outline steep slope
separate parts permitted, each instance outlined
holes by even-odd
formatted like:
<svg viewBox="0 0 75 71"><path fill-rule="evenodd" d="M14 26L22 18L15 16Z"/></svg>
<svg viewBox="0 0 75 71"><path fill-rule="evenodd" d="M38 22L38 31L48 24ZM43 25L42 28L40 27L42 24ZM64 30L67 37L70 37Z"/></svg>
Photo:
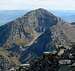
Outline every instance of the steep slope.
<svg viewBox="0 0 75 71"><path fill-rule="evenodd" d="M5 48L10 52L12 53L19 58L19 60L23 63L27 63L33 58L35 58L41 55L43 55L41 54L45 51L51 51L55 49L56 47L60 45L68 47L66 46L70 47L68 46L71 45L72 42L75 42L75 30L74 26L62 20L62 19L55 16L51 13L47 11L44 9L40 9L42 8L34 10L33 10L24 15L25 16L20 17L13 21L8 23L7 24L0 27L0 46L1 46Z"/></svg>
<svg viewBox="0 0 75 71"><path fill-rule="evenodd" d="M75 30L74 26L69 23L63 22L65 23L60 22L62 23L58 22L57 25L55 25L52 27L51 28L53 36L52 36L55 44L56 43L57 45L61 45L68 46L72 44L72 42L75 43Z"/></svg>
<svg viewBox="0 0 75 71"><path fill-rule="evenodd" d="M45 10L40 8L41 9L34 10L29 12L25 15L22 17L18 18L14 21L10 22L5 25L3 25L0 29L0 33L1 31L0 36L1 41L0 42L1 46L7 47L11 47L13 43L17 44L18 45L28 45L34 41L35 38L36 40L36 36L37 38L40 34L41 36L41 33L45 31L47 29L53 25L55 25L57 22L57 17L52 14L49 12Z"/></svg>
<svg viewBox="0 0 75 71"><path fill-rule="evenodd" d="M42 34L42 35L37 38L31 46L28 46L28 49L24 50L21 55L20 60L23 64L24 63L31 61L31 60L40 56L44 53L42 52L48 51L52 51L56 50L55 46L52 42L51 34L52 36L50 29L49 29Z"/></svg>
<svg viewBox="0 0 75 71"><path fill-rule="evenodd" d="M11 29L11 24L6 24L0 27L0 46L2 46L7 40L10 35Z"/></svg>

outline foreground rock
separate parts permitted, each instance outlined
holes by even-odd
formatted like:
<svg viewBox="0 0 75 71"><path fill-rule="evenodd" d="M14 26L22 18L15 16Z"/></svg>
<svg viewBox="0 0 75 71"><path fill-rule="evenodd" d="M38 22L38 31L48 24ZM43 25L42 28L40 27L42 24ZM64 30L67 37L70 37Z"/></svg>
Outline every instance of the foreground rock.
<svg viewBox="0 0 75 71"><path fill-rule="evenodd" d="M75 62L74 57L75 59L74 53L75 53L74 49L75 49L73 46L71 49L65 49L65 51L62 55L58 55L58 52L44 52L43 56L41 56L41 57L31 61L30 66L30 68L26 71L75 71ZM72 57L69 56L72 55ZM59 52L60 52L60 51L59 50ZM65 58L65 56L66 56L66 57Z"/></svg>

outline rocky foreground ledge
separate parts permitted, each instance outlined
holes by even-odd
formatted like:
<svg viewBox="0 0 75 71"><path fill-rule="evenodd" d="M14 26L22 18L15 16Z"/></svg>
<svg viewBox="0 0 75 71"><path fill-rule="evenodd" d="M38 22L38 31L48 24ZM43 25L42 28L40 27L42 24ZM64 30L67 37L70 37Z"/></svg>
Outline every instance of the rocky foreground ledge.
<svg viewBox="0 0 75 71"><path fill-rule="evenodd" d="M75 71L75 50L74 45L72 48L64 49L66 48L62 47L59 49L59 51L48 52L44 52L42 56L33 60L31 60L30 64L24 65L25 66L20 66L20 68L16 71ZM62 51L62 53L59 52ZM26 66L27 66L27 67L26 68Z"/></svg>

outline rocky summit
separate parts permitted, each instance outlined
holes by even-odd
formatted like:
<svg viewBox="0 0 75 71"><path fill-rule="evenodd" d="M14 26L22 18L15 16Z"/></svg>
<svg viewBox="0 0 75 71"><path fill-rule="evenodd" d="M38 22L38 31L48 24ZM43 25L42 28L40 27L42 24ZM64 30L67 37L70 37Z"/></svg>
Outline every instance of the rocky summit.
<svg viewBox="0 0 75 71"><path fill-rule="evenodd" d="M47 11L43 9L36 9L38 10L34 10L29 12L23 16L18 18L15 20L11 22L7 23L7 24L0 27L0 31L2 32L0 35L1 39L0 44L0 46L4 46L6 48L11 47L14 43L18 45L31 45L34 41L38 37L50 27L53 25L55 25L57 23L57 19L54 15Z"/></svg>
<svg viewBox="0 0 75 71"><path fill-rule="evenodd" d="M66 64L70 63L70 60L72 59L68 59L69 55L66 60L66 58L63 57L65 56L65 52L66 50L66 55L70 53L69 51L68 53L68 49L70 49L73 47L71 46L75 44L75 29L74 25L71 24L73 23L69 23L65 21L59 17L57 17L50 12L44 9L40 8L40 9L33 10L25 14L25 15L14 20L5 24L5 25L0 26L0 48L6 51L4 54L0 54L4 56L4 58L8 59L10 64L11 64L11 68L13 65L13 67L18 65L26 63L30 63L33 59L37 59L37 58L42 56L44 52L52 52L56 51L57 52L56 54L56 58L57 56L60 60L56 62L56 63L65 64L62 62L68 63ZM16 63L10 59L14 58L16 61ZM8 53L6 56L6 52L7 52ZM55 67L57 68L56 65ZM71 51L73 51L72 49ZM63 58L61 58L62 56ZM56 64L58 65L60 64ZM50 67L49 68L50 70Z"/></svg>
<svg viewBox="0 0 75 71"><path fill-rule="evenodd" d="M51 40L52 42L51 35L52 35L51 32L50 27L52 27L52 26L57 24L57 20L58 21L56 16L55 16L51 13L44 9L40 9L42 8L35 10L33 10L27 13L23 16L18 18L17 19L6 24L0 27L0 32L3 32L1 33L0 34L0 40L1 38L0 42L0 46L4 48L13 53L13 54L18 56L23 63L29 61L27 60L33 57L33 59L35 54L35 58L36 57L43 53L44 49L45 51L47 46L47 49L50 42ZM40 48L40 52L39 50Z"/></svg>

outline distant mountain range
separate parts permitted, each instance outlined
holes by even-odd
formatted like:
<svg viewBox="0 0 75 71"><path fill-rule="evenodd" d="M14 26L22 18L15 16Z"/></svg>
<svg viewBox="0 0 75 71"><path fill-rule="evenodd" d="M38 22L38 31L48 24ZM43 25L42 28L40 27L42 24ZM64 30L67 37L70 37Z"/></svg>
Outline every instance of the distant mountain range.
<svg viewBox="0 0 75 71"><path fill-rule="evenodd" d="M2 10L4 11L0 11L0 26L5 24L6 23L11 21L25 14L26 12L27 11L19 10Z"/></svg>
<svg viewBox="0 0 75 71"><path fill-rule="evenodd" d="M6 23L16 19L17 18L23 16L26 12L27 14L28 10L6 10L4 11L0 11L0 25L2 25ZM66 10L59 11L55 10L57 11L50 10L53 14L60 17L66 21L70 22L74 22L75 20L75 11L73 10L68 10L70 11Z"/></svg>
<svg viewBox="0 0 75 71"><path fill-rule="evenodd" d="M60 17L66 21L71 22L75 22L75 11L73 10L63 10L61 11L54 11L51 13L55 14L55 15Z"/></svg>
<svg viewBox="0 0 75 71"><path fill-rule="evenodd" d="M6 23L6 24L1 26L0 29L0 47L1 47L8 51L8 52L13 54L13 56L16 56L18 60L22 63L28 63L32 60L30 59L36 58L42 55L44 51L52 51L56 50L56 47L57 49L59 45L65 46L67 48L68 46L68 49L70 45L75 42L75 27L70 23L66 22L62 19L61 18L54 15L50 12L44 9L40 8L40 9L33 10L28 12L24 15L22 17L18 17L18 18L10 22Z"/></svg>

